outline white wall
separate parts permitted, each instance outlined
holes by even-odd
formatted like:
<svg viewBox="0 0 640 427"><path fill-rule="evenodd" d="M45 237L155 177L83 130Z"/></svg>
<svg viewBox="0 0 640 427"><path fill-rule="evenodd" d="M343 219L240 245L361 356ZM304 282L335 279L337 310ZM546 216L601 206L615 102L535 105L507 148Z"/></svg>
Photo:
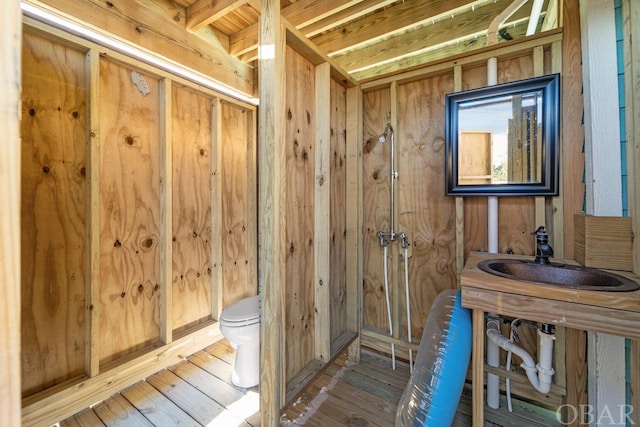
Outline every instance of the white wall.
<svg viewBox="0 0 640 427"><path fill-rule="evenodd" d="M622 216L621 166L620 157L620 135L614 5L614 0L580 0L585 120L585 159L586 213L597 216ZM624 425L625 418L619 416L620 406L625 404L625 353L624 338L598 333L588 333L588 365L589 403L592 407L592 416L588 420L591 425L596 425L600 419L606 425Z"/></svg>

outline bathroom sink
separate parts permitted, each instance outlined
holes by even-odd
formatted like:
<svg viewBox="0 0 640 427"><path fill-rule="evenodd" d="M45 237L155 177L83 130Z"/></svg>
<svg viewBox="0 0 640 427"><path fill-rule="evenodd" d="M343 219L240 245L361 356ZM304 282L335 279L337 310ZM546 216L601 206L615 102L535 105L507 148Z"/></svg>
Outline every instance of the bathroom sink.
<svg viewBox="0 0 640 427"><path fill-rule="evenodd" d="M512 259L492 259L479 262L477 267L485 272L512 280L559 286L574 289L597 291L603 291L626 292L640 289L640 284L632 280L613 273L593 268L556 263L540 264L532 261Z"/></svg>

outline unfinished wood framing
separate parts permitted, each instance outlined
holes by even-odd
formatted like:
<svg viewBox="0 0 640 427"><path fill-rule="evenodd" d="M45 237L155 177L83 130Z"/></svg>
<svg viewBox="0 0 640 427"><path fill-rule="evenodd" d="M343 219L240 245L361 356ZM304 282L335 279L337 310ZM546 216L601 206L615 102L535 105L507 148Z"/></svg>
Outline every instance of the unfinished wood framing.
<svg viewBox="0 0 640 427"><path fill-rule="evenodd" d="M25 394L37 392L51 385L82 374L85 370L87 345L85 300L87 264L87 194L86 187L87 121L86 106L88 93L86 88L87 64L85 53L26 33L23 37L22 62L22 112L21 133L23 154L21 164L21 256L27 261L21 264L21 331L22 389ZM49 286L57 282L66 283L64 287ZM51 138L50 135L65 135L65 138Z"/></svg>
<svg viewBox="0 0 640 427"><path fill-rule="evenodd" d="M633 239L632 260L634 273L640 274L640 240L638 236L640 232L640 185L638 181L640 173L640 54L636 41L640 40L640 29L637 24L640 20L640 5L634 0L622 0L622 8L624 44L623 44L625 83L626 143L627 175L627 188L629 215L632 220ZM640 424L640 394L640 340L634 340L630 342L629 357L630 405L635 409L631 415L632 423Z"/></svg>
<svg viewBox="0 0 640 427"><path fill-rule="evenodd" d="M170 20L150 9L141 7L137 2L121 2L116 9L108 2L83 2L79 3L74 0L29 0L28 3L49 11L79 25L104 33L104 29L109 29L109 35L121 40L131 40L148 53L160 52L171 60L211 77L246 94L252 94L254 85L252 68L218 48L212 43L208 43L198 35L185 33L183 23ZM139 30L143 29L161 29L161 31L149 32Z"/></svg>
<svg viewBox="0 0 640 427"><path fill-rule="evenodd" d="M347 328L356 333L357 337L349 351L349 358L358 363L360 356L360 330L362 323L362 302L363 264L363 205L362 130L362 124L363 108L362 93L359 87L347 88L346 99L347 106L346 117L347 130L346 141L346 246L346 287L347 309Z"/></svg>
<svg viewBox="0 0 640 427"><path fill-rule="evenodd" d="M223 245L224 239L215 238L215 236L225 236L225 230L223 226L222 209L211 209L211 226L212 232L210 244L211 256L211 283L212 287L211 300L211 313L213 318L217 320L222 312L224 303L224 291L223 282L224 278L223 265ZM223 160L222 145L222 125L221 121L222 115L221 106L221 102L219 98L214 98L211 102L211 121L214 127L211 136L209 149L211 154L211 172L210 174L212 205L222 207L222 164Z"/></svg>
<svg viewBox="0 0 640 427"><path fill-rule="evenodd" d="M209 0L199 0L187 8L187 12L186 29L190 31L196 31L215 21L223 16L247 3L250 0L225 0L213 2Z"/></svg>
<svg viewBox="0 0 640 427"><path fill-rule="evenodd" d="M540 226L546 226L547 221L546 218L546 211L545 207L547 198L538 196L535 199L534 216L536 229ZM543 46L538 46L533 49L533 76L538 77L544 75L544 50ZM556 143L560 143L558 140Z"/></svg>
<svg viewBox="0 0 640 427"><path fill-rule="evenodd" d="M10 383L0 390L10 421L21 418L13 403L16 383L22 386L24 424L50 424L221 337L216 321L225 307L259 290L261 297L261 421L264 426L277 426L281 410L348 345L351 360L358 362L362 346L389 353L392 343L401 359L415 351L433 300L442 289L460 288L460 277L469 252L487 250L487 208L485 198L444 196L444 98L447 93L486 86L486 59L496 56L500 83L553 73L562 73L561 183L559 197L501 197L499 251L531 255L536 247L530 233L542 224L549 228L556 258L575 259L573 215L582 209L584 154L579 0L549 1L540 34L524 37L519 10L508 30L517 38L488 47L484 36L475 37L472 53L459 46L435 50L433 44L452 40L448 18L405 33L405 43L398 43L398 25L413 25L417 8L424 23L453 7L467 7L469 1L347 1L209 0L109 2L64 0L24 0L41 9L178 66L178 73L195 70L194 80L210 74L218 81L210 85L191 82L168 71L102 46L26 18L22 111L23 158L15 157L15 145L2 146L3 160L22 161L18 187L7 164L0 167L4 203L15 210L1 213L0 270L9 282L4 299L22 306L22 317L0 310L6 325L22 324L22 348L15 348L16 332L8 326L0 332ZM629 204L634 230L640 229L638 193L640 57L629 41L639 38L640 7L632 0L622 0L625 37ZM559 327L555 349L556 377L552 393L539 401L551 405L586 405L585 333ZM408 257L396 240L388 253L393 328L390 336L384 301L383 252L376 232L388 230L392 216L394 231L407 233ZM631 341L631 404L640 408L640 343ZM1 39L8 57L0 81L15 89L11 74L17 53L10 37ZM465 29L474 28L503 5L476 5L475 18L464 23ZM389 146L377 140L388 122L395 132L395 164L390 165ZM412 326L408 332L404 291L404 267L408 264ZM531 400L538 397L516 372L513 391ZM395 209L389 213L390 174L398 171ZM522 332L528 351L536 353L535 332ZM633 240L634 272L640 270L640 239ZM244 101L256 95L260 74L260 110ZM220 28L253 22L259 22L235 33ZM123 392L138 401L144 384ZM473 341L482 353L484 333L476 333ZM7 10L19 15L19 3L9 0ZM484 408L474 407L474 419L479 424ZM9 128L9 142L19 141L16 129ZM14 219L16 202L23 211L21 222ZM261 45L257 68L249 63ZM474 369L484 361L474 353ZM369 46L347 47L369 39ZM3 32L20 31L6 24ZM9 125L17 118L1 116Z"/></svg>
<svg viewBox="0 0 640 427"><path fill-rule="evenodd" d="M0 288L0 299L3 303L0 307L0 377L4 378L0 386L0 410L7 425L20 425L21 420L20 407L20 372L21 368L20 353L20 285L21 281L20 228L20 157L20 125L21 37L22 27L21 22L20 1L10 0L3 4L3 13L0 19L0 56L3 66L0 70L0 90L3 94L0 109L0 126L5 132L5 141L0 147L0 185L3 189L0 195L0 202L3 207L0 211L0 233L3 237L0 246L0 274L2 281Z"/></svg>
<svg viewBox="0 0 640 427"><path fill-rule="evenodd" d="M402 310L404 290L404 262L410 262L402 259L401 241L396 238L389 246L389 285L390 299L392 310L393 337L397 339L401 336L401 314L407 312ZM404 171L399 169L399 165L405 165L397 159L401 156L404 157L404 153L399 156L400 150L396 146L393 158L393 164L389 163L390 169L386 175L391 180L395 181L395 192L393 205L389 196L389 209L393 208L393 214L389 213L388 227L384 230L392 230L397 233L408 228L406 215L403 216L405 220L399 216L403 198L411 196L402 190L407 188L399 185L399 177L406 178L406 175L402 175ZM389 88L390 100L389 116L385 125L389 124L393 130L393 134L389 134L387 142L382 144L391 156L391 137L396 140L400 138L398 129L399 113L398 87L397 82L392 82ZM407 330L405 325L402 334L405 335ZM389 223L394 217L394 224ZM382 133L385 127L379 132Z"/></svg>
<svg viewBox="0 0 640 427"><path fill-rule="evenodd" d="M555 256L560 257L565 257L565 246L571 243L564 238L565 234L565 201L563 193L565 184L559 176L558 189L559 195L548 199L545 208L547 211L547 218L551 216L551 221L547 226L551 228L552 234L556 236L552 242ZM552 73L563 73L562 56L563 58L563 46L562 41L555 41L551 43L550 62L550 69ZM560 148L558 152L558 163L564 167L564 157L563 150L566 143L564 139L564 132L560 132ZM563 98L563 108L565 102L570 102L564 97L570 97L566 94ZM566 205L572 209L578 208L568 203ZM557 236L563 236L561 239Z"/></svg>
<svg viewBox="0 0 640 427"><path fill-rule="evenodd" d="M313 65L303 56L291 47L287 45L285 62L286 70L285 106L287 116L284 139L286 162L284 166L286 195L283 213L286 219L286 232L287 246L285 288L285 304L283 308L286 336L285 340L286 380L290 381L306 366L314 360L314 324L316 320L314 297L314 219L315 215L314 196L314 175L315 157L318 153L316 149L315 128L318 118L314 110L314 101L315 73Z"/></svg>
<svg viewBox="0 0 640 427"><path fill-rule="evenodd" d="M118 337L118 339L100 339L100 364L103 365L152 345L159 340L159 293L153 289L159 282L159 258L160 172L159 83L157 77L150 75L142 76L150 91L146 97L131 84L121 86L120 82L131 81L131 68L114 62L102 60L100 64L100 92L101 96L100 115L100 187L99 194L101 226L100 233L100 255L101 259L100 282L96 284L100 297L101 312L100 323L100 337ZM129 328L128 324L135 324L137 328Z"/></svg>
<svg viewBox="0 0 640 427"><path fill-rule="evenodd" d="M314 213L314 239L315 243L314 254L314 302L315 310L314 336L315 358L326 363L330 357L331 341L331 289L333 285L330 278L330 198L331 180L330 169L331 129L329 120L315 120L315 160ZM324 63L316 66L315 79L315 104L314 111L317 117L331 117L331 87L330 64Z"/></svg>
<svg viewBox="0 0 640 427"><path fill-rule="evenodd" d="M219 184L220 180L219 155L220 126L217 112L212 105L219 99L174 83L170 93L173 109L171 113L172 211L173 221L171 225L172 263L170 276L172 317L172 329L174 334L190 328L213 317L217 319L216 311L221 309L214 304L223 292L225 277L221 272L219 247L222 234L220 226L221 209L223 197Z"/></svg>
<svg viewBox="0 0 640 427"><path fill-rule="evenodd" d="M260 186L258 207L259 251L259 289L261 297L261 319L260 392L261 424L266 427L277 425L285 397L284 340L285 335L283 318L284 302L285 258L285 221L283 217L285 189L284 184L285 146L281 143L284 139L285 116L284 105L285 77L284 68L286 55L284 28L280 21L280 5L278 0L262 0L260 24L260 54L259 63L261 108L259 110L259 134L258 165Z"/></svg>
<svg viewBox="0 0 640 427"><path fill-rule="evenodd" d="M384 123L384 113L392 117L391 108L398 98L398 116L403 118L396 131L400 193L400 202L396 212L402 224L398 229L407 233L412 244L410 276L412 300L420 301L412 310L414 337L419 337L432 299L442 289L457 287L466 256L472 250L486 250L486 204L474 197L456 198L455 207L445 208L453 200L445 197L441 181L444 171L438 172L438 164L430 162L410 167L405 164L421 159L439 158L444 141L444 127L436 122L421 124L429 117L443 117L445 107L436 105L449 92L486 86L486 58L497 55L499 84L561 71L561 35L548 34L510 48L500 46L451 61L445 61L426 68L363 84L365 89L364 127L365 131L364 192L365 220L365 249L364 326L368 336L364 344L388 353L390 342L384 331L389 329L384 315L384 295L379 293L383 280L379 266L373 259L381 252L374 233L385 225L386 217L381 213L386 209L385 184L387 170L384 149L375 143ZM562 203L562 198L502 197L500 201L500 232L499 253L512 252L533 255L535 247L530 233L540 225L552 225L552 232L563 235L562 210L554 212L547 205ZM394 327L401 332L405 329L403 307L395 302ZM557 344L558 375L566 376L564 343ZM563 377L557 381L559 393L549 396L548 402L563 403L566 381ZM530 351L536 353L537 340L534 331L525 330L523 340L532 343ZM535 399L537 394L524 382L516 391L522 396ZM406 355L409 347L406 338L394 342L397 354ZM431 268L423 267L430 257L435 257L438 263ZM445 225L452 210L456 212L455 223ZM414 94L417 99L428 94L429 102L412 102ZM396 279L402 265L392 261ZM404 185L415 189L415 194L403 194ZM379 216L377 220L367 222L366 214ZM421 150L433 150L433 154L423 154ZM433 182L428 177L432 170L435 176ZM441 214L435 207L443 205ZM422 184L430 189L421 191ZM558 244L561 254L563 245Z"/></svg>
<svg viewBox="0 0 640 427"><path fill-rule="evenodd" d="M181 337L176 337L171 344L156 348L152 351L123 363L112 369L106 369L92 378L55 387L42 394L23 399L22 416L22 422L24 426L39 425L51 425L95 403L156 372L160 369L180 362L185 357L222 339L217 322L201 326L198 331Z"/></svg>
<svg viewBox="0 0 640 427"><path fill-rule="evenodd" d="M99 252L100 254L100 208L98 195L100 186L99 173L100 132L99 109L100 102L99 81L100 59L98 51L92 49L87 53L88 104L87 108L89 113L88 134L88 169L89 183L87 190L88 210L87 214L90 219L87 223L88 233L90 241L87 248L88 270L86 274L87 280L85 290L87 299L88 321L85 361L85 369L88 376L93 377L99 373L99 343L100 339L99 330L100 308L98 293L93 284L99 283L101 266Z"/></svg>
<svg viewBox="0 0 640 427"><path fill-rule="evenodd" d="M220 104L220 120L222 131L220 139L222 160L219 170L222 182L222 197L221 204L222 226L221 233L222 258L221 263L223 272L222 307L226 307L245 297L257 294L257 263L256 259L257 243L257 209L256 205L257 187L255 160L255 128L249 128L255 124L255 111L242 108L224 100Z"/></svg>
<svg viewBox="0 0 640 427"><path fill-rule="evenodd" d="M173 288L173 217L172 192L173 188L172 141L172 95L172 82L166 78L161 80L159 89L161 102L160 109L160 162L163 167L160 180L161 191L160 222L161 226L160 235L160 249L159 260L161 268L160 273L160 282L162 289L160 296L160 339L163 344L171 344L173 332L172 292Z"/></svg>
<svg viewBox="0 0 640 427"><path fill-rule="evenodd" d="M330 83L330 121L329 172L331 179L330 187L329 242L330 253L329 267L330 285L329 298L331 355L335 355L335 350L342 347L341 339L347 333L354 333L357 329L348 327L348 310L352 308L349 304L348 297L348 287L346 275L347 267L347 186L347 107L347 89L342 84L331 78Z"/></svg>
<svg viewBox="0 0 640 427"><path fill-rule="evenodd" d="M235 100L36 22L24 33L30 56L25 57L23 103L26 112L22 124L26 146L41 144L45 157L28 159L37 165L24 168L22 173L52 175L47 184L59 188L55 206L45 208L47 202L34 187L23 187L24 201L40 205L35 222L23 222L22 234L42 242L60 238L49 232L57 230L70 240L82 235L82 243L66 245L79 253L60 258L59 274L32 275L29 283L22 284L28 297L22 304L35 300L68 308L40 311L41 316L54 316L46 322L47 335L54 339L58 335L74 339L73 354L54 361L51 356L64 353L37 350L48 346L41 336L28 334L21 353L38 366L47 367L42 375L31 375L23 385L23 424L53 423L100 399L108 390L117 391L162 366L221 338L217 324L212 321L212 296L229 284L233 284L232 294L244 296L256 293L255 226L246 226L242 238L250 244L235 246L243 266L245 280L235 281L230 271L211 284L210 252L211 230L211 210L222 211L222 205L238 203L230 195L212 188L212 142L233 148L238 154L219 149L230 160L225 168L215 170L215 175L227 174L233 182L242 182L240 207L245 209L237 216L255 225L255 201L255 107ZM36 224L60 209L84 227L48 227L41 225L31 234L29 224ZM220 122L222 116L212 116L211 100L223 100L236 117L221 127L218 138L212 138L213 120ZM53 286L48 289L66 289L67 295L51 299L43 294L42 277L74 286ZM67 314L74 314L78 327L59 334L54 331ZM56 85L38 86L46 73L65 73ZM56 154L56 141L79 141ZM54 98L63 91L75 94L61 102ZM66 67L54 67L61 54L66 58ZM54 264L43 262L41 272L52 271ZM41 139L42 134L67 135L60 138ZM29 326L31 309L22 311ZM135 81L146 83L136 88ZM35 67L32 58L39 58Z"/></svg>
<svg viewBox="0 0 640 427"><path fill-rule="evenodd" d="M455 201L456 237L456 241L455 245L456 251L456 288L460 290L460 279L464 266L465 259L464 222L464 197L456 197ZM454 92L458 92L462 90L462 67L459 65L455 65L453 69L454 89L453 87Z"/></svg>

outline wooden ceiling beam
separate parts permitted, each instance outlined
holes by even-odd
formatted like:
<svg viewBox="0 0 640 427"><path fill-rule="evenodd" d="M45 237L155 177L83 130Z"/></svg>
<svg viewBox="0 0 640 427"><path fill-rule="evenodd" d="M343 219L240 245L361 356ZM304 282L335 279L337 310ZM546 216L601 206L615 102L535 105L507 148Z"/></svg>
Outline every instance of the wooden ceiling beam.
<svg viewBox="0 0 640 427"><path fill-rule="evenodd" d="M249 0L198 0L186 9L186 29L189 31L196 31L221 18L227 14L249 2Z"/></svg>
<svg viewBox="0 0 640 427"><path fill-rule="evenodd" d="M391 5L398 0L365 0L357 4L333 14L330 16L315 22L314 23L304 27L304 34L309 38L321 33L359 18L380 9Z"/></svg>
<svg viewBox="0 0 640 427"><path fill-rule="evenodd" d="M373 5L379 5L374 10L381 7L380 4L387 4L387 0L300 0L282 10L282 16L289 22L298 29L302 30L306 27L329 18L333 15L347 10L361 3L367 3L369 8ZM253 59L257 56L258 37L258 24L254 24L235 34L231 35L230 42L230 54L238 56L245 55L242 59L247 62Z"/></svg>
<svg viewBox="0 0 640 427"><path fill-rule="evenodd" d="M140 47L142 51L158 52L170 60L202 73L245 94L254 94L254 75L252 67L229 55L224 49L197 35L185 31L182 23L168 19L162 8L155 10L145 7L134 1L118 1L114 2L65 0L28 0L41 8L52 9L67 19L100 32L108 32L110 36Z"/></svg>
<svg viewBox="0 0 640 427"><path fill-rule="evenodd" d="M439 0L405 0L382 11L352 22L337 27L333 30L313 38L313 42L329 55L336 54L363 44L368 44L392 36L445 17L450 24L468 10L477 9L481 6L490 3L498 12L505 8L503 0L494 4L493 0L480 0L476 1L462 0L443 1ZM452 29L449 33L450 38L457 36L457 31Z"/></svg>
<svg viewBox="0 0 640 427"><path fill-rule="evenodd" d="M288 22L285 18L281 18L282 25L286 28L287 45L291 46L300 54L313 64L318 65L323 63L327 63L331 66L330 73L332 78L340 82L346 87L353 87L357 85L356 81L334 61L322 52L292 24Z"/></svg>
<svg viewBox="0 0 640 427"><path fill-rule="evenodd" d="M407 56L390 61L377 64L374 66L350 73L355 80L362 83L373 80L377 80L385 76L408 71L422 67L428 64L435 63L452 58L458 58L467 55L471 52L479 51L480 52L487 47L487 37L486 32L474 39L474 43L462 42L458 44L449 44L433 48L434 49L418 52L414 55ZM527 29L527 21L509 28L509 33L515 39L524 37ZM499 46L508 45L514 42L499 42Z"/></svg>
<svg viewBox="0 0 640 427"><path fill-rule="evenodd" d="M283 10L283 16L298 29L303 28L325 18L332 16L332 15L362 2L364 0L299 0L294 3Z"/></svg>
<svg viewBox="0 0 640 427"><path fill-rule="evenodd" d="M487 33L487 23L500 12L493 3L453 18L438 21L434 24L423 26L413 31L398 36L385 38L381 41L347 53L342 55L328 55L349 72L361 70L379 64L393 61L447 46L455 46L459 44L467 44L472 47L475 39ZM528 8L522 8L511 16L511 18L500 28L511 27L517 24L528 21ZM318 46L324 51L323 46Z"/></svg>

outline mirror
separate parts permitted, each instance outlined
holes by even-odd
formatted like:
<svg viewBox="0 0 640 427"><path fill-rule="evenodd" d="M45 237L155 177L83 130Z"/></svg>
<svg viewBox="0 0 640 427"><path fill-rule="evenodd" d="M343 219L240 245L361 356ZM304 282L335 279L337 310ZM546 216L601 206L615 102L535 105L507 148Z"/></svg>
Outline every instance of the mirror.
<svg viewBox="0 0 640 427"><path fill-rule="evenodd" d="M477 196L558 195L558 147L559 117L559 74L554 74L535 78L446 95L446 190L448 196Z"/></svg>

